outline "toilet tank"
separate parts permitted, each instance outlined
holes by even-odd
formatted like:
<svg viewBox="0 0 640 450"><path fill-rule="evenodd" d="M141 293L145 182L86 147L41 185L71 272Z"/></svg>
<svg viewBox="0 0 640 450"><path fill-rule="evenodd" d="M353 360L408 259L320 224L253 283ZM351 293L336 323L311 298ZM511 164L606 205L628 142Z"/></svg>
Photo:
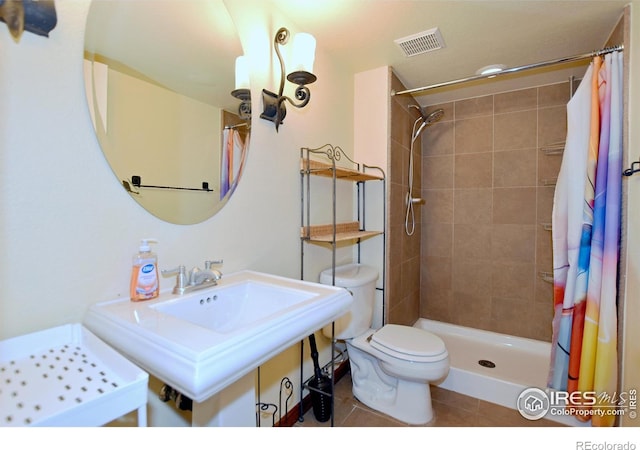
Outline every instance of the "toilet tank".
<svg viewBox="0 0 640 450"><path fill-rule="evenodd" d="M347 288L353 296L353 302L348 312L335 321L334 339L349 339L360 335L370 328L372 323L375 300L375 285L378 278L378 271L373 267L361 264L350 264L335 267L335 286ZM333 284L332 268L328 268L320 273L320 283L329 285ZM332 334L331 324L323 328L323 334L330 338Z"/></svg>

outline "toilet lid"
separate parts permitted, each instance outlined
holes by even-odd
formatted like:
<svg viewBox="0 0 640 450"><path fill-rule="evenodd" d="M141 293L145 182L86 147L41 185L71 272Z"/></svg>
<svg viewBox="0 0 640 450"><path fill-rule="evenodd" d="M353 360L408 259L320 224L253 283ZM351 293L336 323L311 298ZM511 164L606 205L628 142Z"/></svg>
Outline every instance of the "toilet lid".
<svg viewBox="0 0 640 450"><path fill-rule="evenodd" d="M371 345L378 350L406 359L422 359L426 357L430 360L435 360L435 357L447 355L447 351L444 343L441 338L432 333L422 329L408 326L390 324L384 326L371 336Z"/></svg>

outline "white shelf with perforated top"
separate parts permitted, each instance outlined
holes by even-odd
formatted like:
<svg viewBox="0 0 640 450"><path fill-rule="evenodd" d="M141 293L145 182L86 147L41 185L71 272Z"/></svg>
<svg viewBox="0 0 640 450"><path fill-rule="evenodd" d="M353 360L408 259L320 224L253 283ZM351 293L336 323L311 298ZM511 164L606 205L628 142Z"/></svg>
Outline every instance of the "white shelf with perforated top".
<svg viewBox="0 0 640 450"><path fill-rule="evenodd" d="M146 426L146 413L148 374L123 357L80 324L70 324L34 333L0 341L0 427L35 426L100 426L112 421L134 410L138 410L138 426Z"/></svg>

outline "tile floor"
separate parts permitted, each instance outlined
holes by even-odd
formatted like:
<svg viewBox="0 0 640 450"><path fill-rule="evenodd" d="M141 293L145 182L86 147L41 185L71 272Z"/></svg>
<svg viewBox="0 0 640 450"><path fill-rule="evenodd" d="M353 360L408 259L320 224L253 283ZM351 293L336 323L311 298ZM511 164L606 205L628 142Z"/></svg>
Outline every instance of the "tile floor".
<svg viewBox="0 0 640 450"><path fill-rule="evenodd" d="M522 417L517 411L431 385L432 401L434 412L434 420L423 426L430 427L555 427L563 425L547 420L530 421ZM335 385L334 427L405 427L412 426L371 409L360 402L354 397L351 391L351 380L350 373L346 373ZM304 420L295 424L296 427L331 427L331 421L323 422L317 422L311 408L304 416Z"/></svg>

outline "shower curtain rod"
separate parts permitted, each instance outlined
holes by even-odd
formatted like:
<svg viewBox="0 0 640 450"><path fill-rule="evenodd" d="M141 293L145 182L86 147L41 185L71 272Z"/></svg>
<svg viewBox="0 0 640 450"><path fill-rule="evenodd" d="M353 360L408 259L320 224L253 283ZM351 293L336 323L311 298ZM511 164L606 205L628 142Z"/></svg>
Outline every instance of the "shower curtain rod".
<svg viewBox="0 0 640 450"><path fill-rule="evenodd" d="M444 87L471 81L495 77L501 75L518 72L531 69L544 67L552 65L566 63L592 58L616 51L623 51L624 45L617 45L588 53L562 58L522 66L509 68L489 74L479 75L449 81L418 88L410 89L397 92L392 91L391 96L407 94L412 94L432 89Z"/></svg>

